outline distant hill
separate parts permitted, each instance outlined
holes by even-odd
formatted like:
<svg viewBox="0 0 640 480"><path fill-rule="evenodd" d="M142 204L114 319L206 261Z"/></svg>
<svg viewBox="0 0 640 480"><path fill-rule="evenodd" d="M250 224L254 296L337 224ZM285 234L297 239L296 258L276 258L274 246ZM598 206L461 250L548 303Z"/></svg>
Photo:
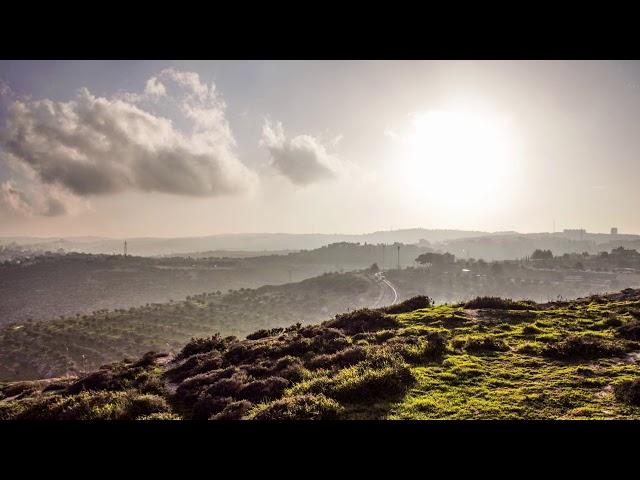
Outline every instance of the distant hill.
<svg viewBox="0 0 640 480"><path fill-rule="evenodd" d="M524 234L512 233L469 238L461 238L444 241L437 245L439 249L450 252L461 258L481 258L487 261L523 258L529 256L536 249L551 250L556 256L568 253L586 253L595 254L604 251L608 251L621 246L627 248L640 250L640 235L616 235L587 233L583 234L567 234L562 233L538 233Z"/></svg>
<svg viewBox="0 0 640 480"><path fill-rule="evenodd" d="M623 234L611 235L586 232L582 234L560 232L556 233L533 233L523 234L511 231L497 232L415 228L411 229L384 231L361 234L311 234L265 233L225 234L197 237L167 238L126 238L129 254L144 256L187 254L200 256L199 252L231 251L231 256L241 257L241 252L251 252L251 256L315 249L334 243L346 242L366 244L391 244L395 243L414 244L419 243L443 250L448 250L459 256L470 256L487 260L515 259L528 255L536 248L551 249L556 254L570 253L586 251L593 253L622 246L626 248L640 248L640 235ZM38 250L63 250L96 254L119 254L123 252L124 237L119 239L95 237L44 238L25 237L0 237L0 245L14 242Z"/></svg>
<svg viewBox="0 0 640 480"><path fill-rule="evenodd" d="M640 290L626 289L619 293L544 304L489 297L478 298L464 304L429 306L429 298L417 297L389 308L360 310L335 316L320 324L258 330L244 339L216 336L191 340L175 355L149 353L136 360L126 359L79 376L0 385L0 419L90 419L101 420L256 419L260 420L351 419L640 419Z"/></svg>
<svg viewBox="0 0 640 480"><path fill-rule="evenodd" d="M416 243L422 240L432 242L489 235L485 232L453 230L432 230L416 228L412 229L376 232L364 234L298 234L278 233L224 234L200 237L168 238L127 238L128 252L133 255L140 255L144 256L173 254L214 250L253 251L276 250L294 250L313 249L337 242L384 243ZM99 254L122 253L124 239L85 238L79 239L68 238L56 239L51 238L41 239L26 237L0 237L0 244L13 242L33 245L43 249L56 250L60 248L70 251Z"/></svg>

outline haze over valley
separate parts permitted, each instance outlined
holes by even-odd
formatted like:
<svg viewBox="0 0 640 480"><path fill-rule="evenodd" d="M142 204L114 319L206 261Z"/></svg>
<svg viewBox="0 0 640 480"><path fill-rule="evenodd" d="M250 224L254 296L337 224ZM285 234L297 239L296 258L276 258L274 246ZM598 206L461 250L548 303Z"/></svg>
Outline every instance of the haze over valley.
<svg viewBox="0 0 640 480"><path fill-rule="evenodd" d="M451 61L0 61L0 419L200 420L399 419L640 419L640 217L639 162L640 62Z"/></svg>

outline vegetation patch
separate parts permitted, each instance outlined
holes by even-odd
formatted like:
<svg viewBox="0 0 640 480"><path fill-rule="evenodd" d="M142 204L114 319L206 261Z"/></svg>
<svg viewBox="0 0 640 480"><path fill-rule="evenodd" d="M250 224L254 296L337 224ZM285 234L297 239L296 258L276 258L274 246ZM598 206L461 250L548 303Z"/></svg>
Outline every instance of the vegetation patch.
<svg viewBox="0 0 640 480"><path fill-rule="evenodd" d="M490 297L487 296L483 297L478 297L465 303L463 307L470 309L483 309L506 310L527 310L535 308L535 303L527 301L514 301L510 299L505 299L498 297Z"/></svg>
<svg viewBox="0 0 640 480"><path fill-rule="evenodd" d="M417 310L431 307L433 304L433 300L427 296L422 295L420 296L416 296L404 301L381 309L384 313L393 314L397 314L411 312Z"/></svg>
<svg viewBox="0 0 640 480"><path fill-rule="evenodd" d="M468 352L474 353L491 352L503 352L509 350L509 346L501 339L494 336L475 336L457 340L453 343L455 347L462 348Z"/></svg>
<svg viewBox="0 0 640 480"><path fill-rule="evenodd" d="M302 382L294 387L291 391L292 394L302 394L306 393L321 394L339 401L349 403L373 402L382 399L399 395L413 382L414 378L409 367L404 361L401 356L388 350L375 351L366 360L346 369L341 370L333 376L321 375Z"/></svg>
<svg viewBox="0 0 640 480"><path fill-rule="evenodd" d="M626 348L617 342L599 337L588 335L574 335L557 342L551 343L546 346L543 351L543 355L552 358L567 360L578 359L595 359L605 357L610 357L621 356L626 352Z"/></svg>
<svg viewBox="0 0 640 480"><path fill-rule="evenodd" d="M369 332L393 328L397 328L401 326L400 322L395 318L380 311L366 308L344 314L338 315L333 319L324 323L323 326L338 329L349 335L354 335L358 333Z"/></svg>
<svg viewBox="0 0 640 480"><path fill-rule="evenodd" d="M337 419L344 409L338 402L323 395L317 395L305 394L303 395L296 395L268 403L257 405L249 414L247 418L257 420L332 420Z"/></svg>
<svg viewBox="0 0 640 480"><path fill-rule="evenodd" d="M633 405L640 405L640 378L636 379L623 381L613 386L615 396L618 401L626 403Z"/></svg>
<svg viewBox="0 0 640 480"><path fill-rule="evenodd" d="M627 339L636 341L640 340L640 321L636 320L633 320L617 328L617 332L620 337Z"/></svg>
<svg viewBox="0 0 640 480"><path fill-rule="evenodd" d="M540 305L523 310L488 308L468 312L458 305L440 305L394 314L371 310L350 312L318 325L294 324L287 328L263 329L245 338L213 336L191 341L173 358L150 352L136 361L126 360L110 364L81 376L47 380L0 384L0 419L232 420L243 419L274 420L317 419L418 419L481 418L526 419L639 418L640 343L620 330L636 321L628 313L639 307L640 294L627 293Z"/></svg>

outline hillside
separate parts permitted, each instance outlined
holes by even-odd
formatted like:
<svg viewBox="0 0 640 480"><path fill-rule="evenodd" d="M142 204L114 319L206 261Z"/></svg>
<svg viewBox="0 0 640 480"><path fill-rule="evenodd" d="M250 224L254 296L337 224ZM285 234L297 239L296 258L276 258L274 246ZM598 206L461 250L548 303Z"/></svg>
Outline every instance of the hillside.
<svg viewBox="0 0 640 480"><path fill-rule="evenodd" d="M91 313L98 310L136 307L150 303L166 302L205 292L280 284L312 277L335 270L332 266L310 264L293 267L286 261L287 256L279 256L280 262L272 262L267 264L258 257L251 259L212 258L196 259L175 257L169 258L155 258L115 255L95 255L71 253L46 255L26 258L0 264L0 326L13 322L49 320L55 317Z"/></svg>
<svg viewBox="0 0 640 480"><path fill-rule="evenodd" d="M218 335L189 341L176 356L148 353L138 361L125 360L103 367L85 376L13 383L1 386L0 418L9 419L454 419L521 419L640 418L640 290L626 289L619 293L544 304L484 297L462 304L431 306L428 297L417 297L385 309L355 311L336 316L320 324L257 331L242 340Z"/></svg>
<svg viewBox="0 0 640 480"><path fill-rule="evenodd" d="M490 235L486 232L445 229L435 229L414 228L355 234L332 234L260 233L224 234L196 237L158 238L127 238L130 253L136 255L165 255L212 250L243 250L247 251L316 249L328 244L339 242L380 243L414 243L424 240L431 242ZM45 250L56 250L60 248L70 251L99 254L110 254L122 252L124 238L120 239L95 237L65 238L0 237L0 245L14 242Z"/></svg>
<svg viewBox="0 0 640 480"><path fill-rule="evenodd" d="M96 368L105 363L116 361L128 356L134 358L150 350L163 351L177 350L192 337L209 336L217 332L223 335L243 336L257 329L289 325L296 322L307 324L317 322L339 312L374 304L383 289L366 273L331 273L294 283L266 286L255 289L242 288L225 293L219 291L189 296L184 300L165 303L151 303L135 308L110 310L102 309L90 314L78 314L37 322L16 323L0 328L0 380L17 380L50 377L78 373ZM100 290L95 295L105 295Z"/></svg>

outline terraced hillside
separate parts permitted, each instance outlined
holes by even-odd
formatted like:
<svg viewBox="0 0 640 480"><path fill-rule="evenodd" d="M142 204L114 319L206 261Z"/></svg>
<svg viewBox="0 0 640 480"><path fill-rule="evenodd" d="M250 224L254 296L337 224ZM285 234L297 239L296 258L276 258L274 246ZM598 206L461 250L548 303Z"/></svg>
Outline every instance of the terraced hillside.
<svg viewBox="0 0 640 480"><path fill-rule="evenodd" d="M365 309L338 315L322 324L260 330L242 339L217 336L189 341L176 356L149 353L139 360L114 363L82 377L7 384L1 387L0 419L341 419L527 419L640 418L640 290L627 289L619 293L545 304L484 297L463 304L432 306L428 297L417 297L394 306L376 310Z"/></svg>
<svg viewBox="0 0 640 480"><path fill-rule="evenodd" d="M219 292L190 296L180 302L155 303L136 308L98 311L90 315L78 315L43 321L14 324L0 328L0 380L20 380L72 375L92 370L105 363L121 360L125 357L136 358L150 350L165 352L177 351L193 337L209 336L214 334L243 336L257 329L285 326L298 322L305 324L317 322L339 312L374 304L381 293L381 287L366 273L326 274L300 282L254 289L242 289L223 294Z"/></svg>

